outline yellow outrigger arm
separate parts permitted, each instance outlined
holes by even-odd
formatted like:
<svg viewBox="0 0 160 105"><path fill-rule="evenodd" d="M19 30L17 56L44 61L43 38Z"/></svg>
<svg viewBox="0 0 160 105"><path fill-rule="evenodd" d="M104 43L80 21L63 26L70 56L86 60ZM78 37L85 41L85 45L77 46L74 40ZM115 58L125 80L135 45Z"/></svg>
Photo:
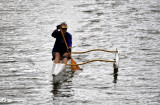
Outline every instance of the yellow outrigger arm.
<svg viewBox="0 0 160 105"><path fill-rule="evenodd" d="M65 64L68 65L73 66L77 65L81 65L91 62L98 61L109 62L113 62L114 64L113 65L114 69L117 69L118 71L119 65L119 53L117 49L115 50L117 51L110 51L102 49L94 49L90 50L81 52L72 52L72 54L80 54L89 52L94 51L102 51L106 52L115 53L115 59L114 60L110 60L98 59L90 60L82 63L74 64Z"/></svg>

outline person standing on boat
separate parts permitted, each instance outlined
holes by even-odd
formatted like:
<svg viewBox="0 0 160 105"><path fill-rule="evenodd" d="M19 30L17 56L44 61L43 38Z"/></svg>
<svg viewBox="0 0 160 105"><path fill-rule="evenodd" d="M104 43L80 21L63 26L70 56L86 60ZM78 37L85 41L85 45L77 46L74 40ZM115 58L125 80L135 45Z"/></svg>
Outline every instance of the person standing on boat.
<svg viewBox="0 0 160 105"><path fill-rule="evenodd" d="M51 36L55 38L56 38L56 40L54 46L52 50L52 58L53 56L52 60L54 60L54 63L60 63L61 58L63 62L63 63L67 64L68 60L70 59L70 55L69 52L71 52L72 42L72 35L68 32L67 31L68 25L64 22L59 25L57 25L57 29L53 31L52 35ZM61 33L61 30L63 34L67 43L69 49L67 49L67 48L64 41L63 37Z"/></svg>

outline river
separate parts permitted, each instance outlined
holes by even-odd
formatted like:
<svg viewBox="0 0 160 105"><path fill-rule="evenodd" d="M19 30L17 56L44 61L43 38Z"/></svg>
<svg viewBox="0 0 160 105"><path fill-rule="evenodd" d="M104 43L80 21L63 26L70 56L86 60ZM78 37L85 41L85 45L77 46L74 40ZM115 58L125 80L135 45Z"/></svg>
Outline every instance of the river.
<svg viewBox="0 0 160 105"><path fill-rule="evenodd" d="M160 61L159 57L160 53L160 27L160 1L156 0L46 0L48 1L40 0L0 0L0 23L1 21L0 30L0 104L3 105L160 105ZM84 69L81 71L77 71L74 75L63 82L58 84L53 84L53 78L51 74L52 65L51 56L51 51L55 41L55 39L51 37L51 34L58 24L65 21L68 25L68 32L72 33L73 43L72 51L84 51L94 49L96 48L110 50L114 50L118 49L120 56L120 60L118 73L114 75L113 70L112 63L98 62L98 61L79 66ZM78 55L74 53L73 58L77 63L95 59L105 59L107 60L114 59L114 54L105 52L96 52L98 51Z"/></svg>

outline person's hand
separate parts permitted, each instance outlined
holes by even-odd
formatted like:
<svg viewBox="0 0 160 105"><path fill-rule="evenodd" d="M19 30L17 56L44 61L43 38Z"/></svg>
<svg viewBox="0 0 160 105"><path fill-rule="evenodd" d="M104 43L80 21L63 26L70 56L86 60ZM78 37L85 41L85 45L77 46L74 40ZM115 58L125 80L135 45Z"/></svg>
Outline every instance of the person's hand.
<svg viewBox="0 0 160 105"><path fill-rule="evenodd" d="M71 52L71 48L69 47L68 51Z"/></svg>
<svg viewBox="0 0 160 105"><path fill-rule="evenodd" d="M56 29L60 29L60 25L55 26L58 28Z"/></svg>

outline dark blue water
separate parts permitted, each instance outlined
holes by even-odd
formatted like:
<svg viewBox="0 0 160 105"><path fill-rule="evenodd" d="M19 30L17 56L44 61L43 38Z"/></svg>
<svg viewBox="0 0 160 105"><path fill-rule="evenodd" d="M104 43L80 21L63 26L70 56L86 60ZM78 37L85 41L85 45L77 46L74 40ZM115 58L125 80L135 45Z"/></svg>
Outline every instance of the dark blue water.
<svg viewBox="0 0 160 105"><path fill-rule="evenodd" d="M155 105L160 105L160 70L160 61L159 57L160 53L160 20L160 2L157 0L90 0L81 0L77 1L73 0L56 0L58 1L50 0L46 1L40 0L32 1L34 0L20 0L16 1L10 0L0 0L0 23L1 21L0 30L0 104L5 105L75 105ZM94 62L80 66L83 70L76 73L71 77L62 83L53 85L53 80L51 73L52 66L51 57L51 51L55 40L50 36L52 32L56 27L56 25L64 21L70 26L68 30L73 36L73 51L84 51L97 48L109 50L113 50L118 49L120 53L120 66L118 74L114 75L113 70L112 63L100 62ZM114 58L114 54L103 52L92 52L73 56L74 60L78 63L94 59L104 59L109 60Z"/></svg>

